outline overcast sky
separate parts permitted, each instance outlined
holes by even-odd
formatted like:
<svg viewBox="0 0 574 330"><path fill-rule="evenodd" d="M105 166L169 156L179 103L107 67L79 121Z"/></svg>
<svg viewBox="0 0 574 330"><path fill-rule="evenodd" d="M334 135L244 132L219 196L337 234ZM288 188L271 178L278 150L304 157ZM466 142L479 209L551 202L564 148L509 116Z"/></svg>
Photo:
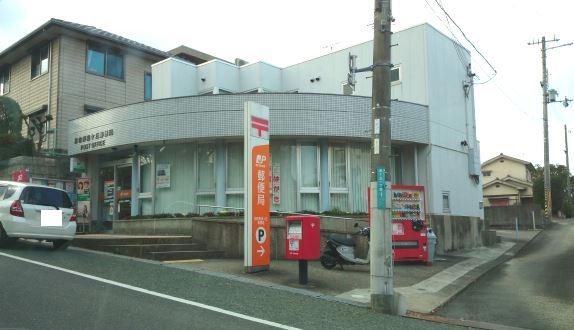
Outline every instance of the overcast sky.
<svg viewBox="0 0 574 330"><path fill-rule="evenodd" d="M358 43L372 39L372 31L368 24L372 23L373 0L307 0L275 1L271 0L217 1L114 1L102 0L94 2L56 0L44 1L0 0L0 50L4 49L52 17L94 26L163 50L168 50L183 44L227 60L238 57L251 62L261 60L280 66L289 65ZM483 161L502 152L538 164L543 163L543 144L541 98L541 63L539 46L528 46L527 42L545 35L549 37L557 36L564 42L574 41L574 26L571 22L574 5L564 0L529 1L525 0L484 0L480 1L442 0L442 4L474 44L496 68L498 73L494 79L485 84L475 86L475 96L478 138L481 142L481 157ZM393 14L396 20L392 30L397 31L426 21L450 36L444 17L434 0L404 0L393 2ZM548 51L549 86L558 90L561 96L574 97L574 46ZM549 105L550 159L552 163L565 164L564 145L564 123L574 132L574 106L566 108L557 103ZM473 68L483 82L493 73L473 50ZM452 30L468 49L472 48L455 29L452 25ZM569 134L572 146L574 150L574 134Z"/></svg>

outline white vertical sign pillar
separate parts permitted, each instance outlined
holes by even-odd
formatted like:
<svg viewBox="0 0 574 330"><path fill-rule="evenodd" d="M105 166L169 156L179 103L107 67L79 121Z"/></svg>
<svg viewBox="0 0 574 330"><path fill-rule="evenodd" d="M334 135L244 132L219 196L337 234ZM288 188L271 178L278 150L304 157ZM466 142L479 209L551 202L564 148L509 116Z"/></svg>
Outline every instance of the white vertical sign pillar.
<svg viewBox="0 0 574 330"><path fill-rule="evenodd" d="M270 263L270 178L269 126L269 108L253 102L246 102L244 106L244 206L244 267L246 272L250 273L268 270Z"/></svg>

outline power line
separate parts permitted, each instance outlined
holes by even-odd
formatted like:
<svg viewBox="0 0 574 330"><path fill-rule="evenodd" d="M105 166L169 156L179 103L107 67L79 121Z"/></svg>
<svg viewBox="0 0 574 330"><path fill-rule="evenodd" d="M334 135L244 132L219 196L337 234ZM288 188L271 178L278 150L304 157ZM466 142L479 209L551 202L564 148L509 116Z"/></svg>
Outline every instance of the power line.
<svg viewBox="0 0 574 330"><path fill-rule="evenodd" d="M457 24L446 10L439 0L435 0L435 2L443 12L446 16L457 28L465 39L484 60L490 67L493 71L496 76L497 71L494 67L488 60L478 49L474 44L466 35L460 26Z"/></svg>

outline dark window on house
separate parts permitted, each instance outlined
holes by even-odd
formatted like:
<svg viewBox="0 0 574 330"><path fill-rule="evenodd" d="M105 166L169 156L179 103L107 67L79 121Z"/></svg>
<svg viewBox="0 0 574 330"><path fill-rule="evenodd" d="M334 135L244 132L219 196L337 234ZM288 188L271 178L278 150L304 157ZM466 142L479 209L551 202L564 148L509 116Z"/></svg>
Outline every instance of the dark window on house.
<svg viewBox="0 0 574 330"><path fill-rule="evenodd" d="M107 53L107 60L106 65L107 63L106 71L108 76L113 77L119 79L123 79L124 75L123 69L124 67L124 60L123 56L120 52L116 50L110 49Z"/></svg>
<svg viewBox="0 0 574 330"><path fill-rule="evenodd" d="M491 171L482 171L482 175L485 177L489 177L491 175Z"/></svg>
<svg viewBox="0 0 574 330"><path fill-rule="evenodd" d="M105 50L102 48L96 45L89 44L88 46L86 64L86 68L88 72L104 76L105 72Z"/></svg>
<svg viewBox="0 0 574 330"><path fill-rule="evenodd" d="M152 77L151 73L147 72L144 75L144 100L148 101L152 99Z"/></svg>
<svg viewBox="0 0 574 330"><path fill-rule="evenodd" d="M398 81L400 81L400 67L395 67L397 68L392 68L390 74L390 78L391 82Z"/></svg>
<svg viewBox="0 0 574 330"><path fill-rule="evenodd" d="M0 96L8 93L9 91L10 67L6 67L1 69L0 70Z"/></svg>
<svg viewBox="0 0 574 330"><path fill-rule="evenodd" d="M94 43L88 43L86 58L86 72L118 79L124 79L124 56L119 50L102 46Z"/></svg>
<svg viewBox="0 0 574 330"><path fill-rule="evenodd" d="M34 78L48 72L49 52L49 47L50 46L46 45L34 51L32 55L31 78Z"/></svg>

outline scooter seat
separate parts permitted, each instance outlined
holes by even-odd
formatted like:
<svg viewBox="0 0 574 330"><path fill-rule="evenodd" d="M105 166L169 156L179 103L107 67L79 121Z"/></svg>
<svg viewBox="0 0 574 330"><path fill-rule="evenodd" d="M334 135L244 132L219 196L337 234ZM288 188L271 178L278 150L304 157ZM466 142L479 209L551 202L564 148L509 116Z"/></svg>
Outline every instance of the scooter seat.
<svg viewBox="0 0 574 330"><path fill-rule="evenodd" d="M343 236L331 236L330 239L337 244L341 245L350 246L355 246L355 241L351 239L347 238Z"/></svg>

